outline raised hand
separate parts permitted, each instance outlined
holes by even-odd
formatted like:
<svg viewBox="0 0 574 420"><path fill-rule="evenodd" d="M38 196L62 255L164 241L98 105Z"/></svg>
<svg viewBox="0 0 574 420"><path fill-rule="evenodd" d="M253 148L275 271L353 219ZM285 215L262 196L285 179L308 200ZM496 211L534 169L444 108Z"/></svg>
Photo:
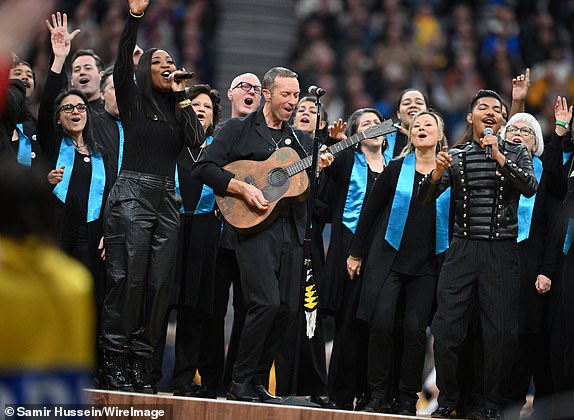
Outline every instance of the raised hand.
<svg viewBox="0 0 574 420"><path fill-rule="evenodd" d="M525 73L518 76L512 79L512 101L525 101L527 96L528 91L530 84L530 69L526 67Z"/></svg>
<svg viewBox="0 0 574 420"><path fill-rule="evenodd" d="M329 136L334 139L339 140L344 140L347 138L345 134L345 131L347 127L347 122L343 122L343 121L340 117L338 120L329 127Z"/></svg>
<svg viewBox="0 0 574 420"><path fill-rule="evenodd" d="M435 169L432 173L431 178L433 182L438 182L440 179L444 170L451 166L452 160L452 155L448 153L448 146L443 146L441 150L436 157L435 162Z"/></svg>
<svg viewBox="0 0 574 420"><path fill-rule="evenodd" d="M132 14L139 15L143 14L147 8L149 3L149 0L128 0L130 11Z"/></svg>
<svg viewBox="0 0 574 420"><path fill-rule="evenodd" d="M573 106L568 107L568 103L565 97L558 96L555 103L554 114L555 112L555 119L558 121L562 121L567 123L571 122L573 111Z"/></svg>
<svg viewBox="0 0 574 420"><path fill-rule="evenodd" d="M74 30L71 34L68 30L67 14L58 12L51 15L51 22L46 19L46 24L49 30L50 29L52 49L56 58L66 58L70 51L72 39L81 31L78 29Z"/></svg>

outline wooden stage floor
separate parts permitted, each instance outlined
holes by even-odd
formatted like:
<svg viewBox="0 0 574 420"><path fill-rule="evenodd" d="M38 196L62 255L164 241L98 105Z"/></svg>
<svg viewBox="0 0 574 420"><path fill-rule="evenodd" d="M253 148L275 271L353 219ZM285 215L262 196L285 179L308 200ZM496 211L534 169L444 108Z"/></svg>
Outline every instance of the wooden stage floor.
<svg viewBox="0 0 574 420"><path fill-rule="evenodd" d="M270 420L274 419L287 420L357 420L371 418L377 418L382 420L407 419L415 419L415 417L334 410L293 406L239 402L222 399L218 400L178 397L167 394L150 395L134 393L127 393L88 389L89 400L98 406L119 407L123 410L129 407L135 407L133 414L147 413L153 410L164 410L165 415L152 420L218 420ZM113 417L109 415L101 418L135 418L142 419L146 416L139 417L131 416Z"/></svg>

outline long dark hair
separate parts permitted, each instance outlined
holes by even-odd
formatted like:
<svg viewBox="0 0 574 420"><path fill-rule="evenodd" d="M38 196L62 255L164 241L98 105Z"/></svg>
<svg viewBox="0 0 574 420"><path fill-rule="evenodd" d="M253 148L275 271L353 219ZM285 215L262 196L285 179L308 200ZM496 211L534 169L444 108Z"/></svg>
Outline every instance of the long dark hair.
<svg viewBox="0 0 574 420"><path fill-rule="evenodd" d="M222 115L221 100L219 92L215 89L212 89L209 84L198 84L186 89L186 93L187 97L191 100L195 99L199 94L205 94L209 96L211 100L212 104L213 112L213 120L211 124L206 131L206 136L213 135L214 127L218 124L220 120Z"/></svg>
<svg viewBox="0 0 574 420"><path fill-rule="evenodd" d="M142 54L139 60L138 65L135 71L136 81L137 86L144 99L143 104L145 113L148 118L153 118L154 115L157 115L158 119L165 122L166 118L163 112L162 112L153 95L153 88L151 80L151 60L154 53L160 49L156 48L150 48Z"/></svg>
<svg viewBox="0 0 574 420"><path fill-rule="evenodd" d="M83 141L89 148L92 153L97 153L101 152L100 146L95 143L92 133L92 112L87 98L83 92L76 88L72 88L60 92L54 101L55 109L53 118L54 118L53 124L56 132L60 137L68 134L63 129L61 124L58 124L59 110L65 97L71 95L78 96L87 107L86 114L86 124L82 132Z"/></svg>

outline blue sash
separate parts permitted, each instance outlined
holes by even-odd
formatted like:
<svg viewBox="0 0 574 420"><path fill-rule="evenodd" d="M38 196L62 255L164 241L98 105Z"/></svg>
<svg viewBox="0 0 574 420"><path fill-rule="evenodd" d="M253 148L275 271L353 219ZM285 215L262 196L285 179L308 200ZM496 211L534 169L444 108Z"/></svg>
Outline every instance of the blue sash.
<svg viewBox="0 0 574 420"><path fill-rule="evenodd" d="M215 204L215 199L213 190L211 188L204 184L202 190L200 198L198 202L194 211L194 215L203 214L213 211ZM177 164L175 170L175 184L177 193L181 196L179 177ZM210 145L213 140L213 136L206 136L206 145ZM182 200L182 205L180 209L180 213L185 213L185 211Z"/></svg>
<svg viewBox="0 0 574 420"><path fill-rule="evenodd" d="M563 165L567 165L566 164L570 158L574 153L574 152L563 152Z"/></svg>
<svg viewBox="0 0 574 420"><path fill-rule="evenodd" d="M354 162L351 175L342 218L342 222L354 235L361 212L367 187L368 177L368 167L365 155L360 151L354 151Z"/></svg>
<svg viewBox="0 0 574 420"><path fill-rule="evenodd" d="M29 138L24 134L23 128L23 124L16 124L16 128L18 135L19 141L17 157L19 164L30 167L32 162L32 151L31 142Z"/></svg>
<svg viewBox="0 0 574 420"><path fill-rule="evenodd" d="M569 218L569 220L565 239L563 247L563 251L564 255L567 255L574 240L574 218Z"/></svg>
<svg viewBox="0 0 574 420"><path fill-rule="evenodd" d="M410 153L404 158L398 180L385 235L385 239L394 249L399 250L410 207L414 185L416 166L416 157L415 153ZM435 253L439 254L445 251L449 246L449 231L450 197L451 192L450 187L437 198L435 205L436 207L436 220Z"/></svg>
<svg viewBox="0 0 574 420"><path fill-rule="evenodd" d="M436 199L436 227L435 252L437 255L445 251L449 248L450 203L451 197L451 187L449 187Z"/></svg>
<svg viewBox="0 0 574 420"><path fill-rule="evenodd" d="M415 153L410 153L404 158L398 180L385 235L385 240L394 248L398 251L400 246L409 210L412 194L414 182L416 166L416 158Z"/></svg>
<svg viewBox="0 0 574 420"><path fill-rule="evenodd" d="M91 154L90 159L92 169L88 201L87 222L91 222L99 218L102 204L106 177L104 163L101 154ZM56 168L65 166L65 168L62 181L55 186L53 192L59 200L65 203L74 165L75 155L74 145L71 139L65 136L61 142Z"/></svg>
<svg viewBox="0 0 574 420"><path fill-rule="evenodd" d="M118 161L117 174L119 174L121 167L123 159L124 137L124 132L122 124L120 120L116 120L116 123L118 127L119 136L118 155Z"/></svg>
<svg viewBox="0 0 574 420"><path fill-rule="evenodd" d="M518 233L517 242L521 242L529 238L531 224L533 211L536 197L535 193L531 198L527 198L522 195L520 197L518 209ZM533 156L532 161L536 178L540 184L543 168L542 160L538 156Z"/></svg>
<svg viewBox="0 0 574 420"><path fill-rule="evenodd" d="M398 134L398 129L394 132L386 135L387 141L387 147L383 153L383 155L387 164L393 159L393 155L396 142L397 132Z"/></svg>

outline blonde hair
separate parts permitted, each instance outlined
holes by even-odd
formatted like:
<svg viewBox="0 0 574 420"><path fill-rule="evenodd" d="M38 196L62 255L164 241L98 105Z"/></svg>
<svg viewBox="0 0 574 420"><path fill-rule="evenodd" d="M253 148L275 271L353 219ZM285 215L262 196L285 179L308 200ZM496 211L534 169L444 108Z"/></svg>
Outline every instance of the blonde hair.
<svg viewBox="0 0 574 420"><path fill-rule="evenodd" d="M398 157L404 157L411 153L415 151L415 147L411 140L411 134L414 123L417 118L423 115L429 115L436 120L439 132L442 133L442 138L438 142L436 148L436 154L441 150L443 146L447 144L446 140L446 136L444 133L444 129L445 125L443 120L441 116L437 113L433 111L427 110L423 110L418 112L414 115L409 128L408 135L407 143L403 149Z"/></svg>

